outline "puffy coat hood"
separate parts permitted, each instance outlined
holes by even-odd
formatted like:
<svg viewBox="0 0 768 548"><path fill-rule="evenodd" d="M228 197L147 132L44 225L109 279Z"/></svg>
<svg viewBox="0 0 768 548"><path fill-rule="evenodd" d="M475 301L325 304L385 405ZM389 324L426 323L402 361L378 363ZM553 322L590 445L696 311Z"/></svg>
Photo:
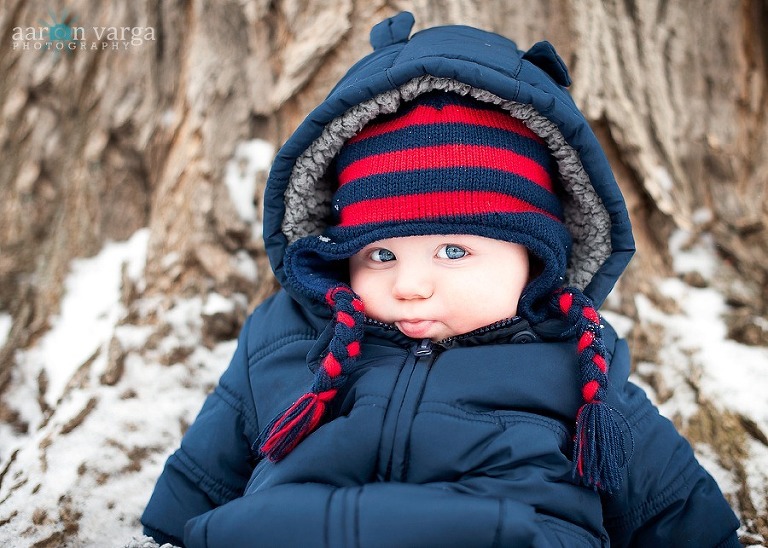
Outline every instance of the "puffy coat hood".
<svg viewBox="0 0 768 548"><path fill-rule="evenodd" d="M574 241L564 284L578 287L599 306L605 299L634 253L634 242L625 203L600 144L564 87L571 83L565 65L549 42L540 42L524 53L513 42L499 35L464 26L433 27L409 36L415 19L405 11L376 25L370 33L374 51L354 65L329 94L325 101L312 111L279 151L272 168L265 193L264 234L268 256L277 279L294 299L318 312L325 314L325 304L306 292L286 271L285 256L287 246L304 237L318 237L329 222L335 182L326 172L343 144L376 116L396 111L401 102L433 90L452 91L494 104L512 114L545 140L559 166L566 223Z"/></svg>

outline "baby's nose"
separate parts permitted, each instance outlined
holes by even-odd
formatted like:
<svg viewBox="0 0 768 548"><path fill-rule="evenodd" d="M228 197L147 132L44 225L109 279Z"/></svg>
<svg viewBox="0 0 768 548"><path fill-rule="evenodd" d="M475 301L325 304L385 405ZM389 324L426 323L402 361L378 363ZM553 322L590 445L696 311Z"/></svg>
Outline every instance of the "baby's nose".
<svg viewBox="0 0 768 548"><path fill-rule="evenodd" d="M428 272L418 268L404 268L400 270L393 286L393 294L395 298L407 300L412 299L425 299L431 297L434 291L434 284L432 279Z"/></svg>

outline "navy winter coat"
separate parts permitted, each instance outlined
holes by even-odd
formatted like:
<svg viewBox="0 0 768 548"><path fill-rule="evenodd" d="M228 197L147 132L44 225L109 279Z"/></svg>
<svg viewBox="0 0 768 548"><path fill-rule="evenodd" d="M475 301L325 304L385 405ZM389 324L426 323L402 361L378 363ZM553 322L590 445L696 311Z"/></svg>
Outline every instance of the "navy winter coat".
<svg viewBox="0 0 768 548"><path fill-rule="evenodd" d="M592 188L607 211L609 252L590 273L583 289L599 306L632 255L634 246L624 201L596 139L564 88L570 82L563 63L546 42L524 53L504 37L465 27L437 27L409 36L413 21L410 14L401 14L377 26L370 37L375 50L353 68L280 150L270 175L265 204L265 238L272 266L284 289L258 307L244 325L233 360L167 464L143 516L144 531L158 541L190 546L441 546L739 546L735 532L739 524L713 480L696 461L689 445L649 402L642 390L628 381L630 362L627 345L607 325L603 334L608 352L610 387L608 402L624 417L624 436L631 453L620 492L603 496L572 479L571 449L574 418L581 403L574 342L551 340L559 325L550 321L532 327L520 319L447 345L413 340L386 326L368 324L359 360L326 421L278 464L260 459L252 447L263 426L304 392L327 342L329 317L326 307L299 291L284 274L284 248L296 237L286 220L286 204L296 164L312 144L324 139L324 129L353 106L416 82L420 86L465 85L533 108L553 123L580 159Z"/></svg>

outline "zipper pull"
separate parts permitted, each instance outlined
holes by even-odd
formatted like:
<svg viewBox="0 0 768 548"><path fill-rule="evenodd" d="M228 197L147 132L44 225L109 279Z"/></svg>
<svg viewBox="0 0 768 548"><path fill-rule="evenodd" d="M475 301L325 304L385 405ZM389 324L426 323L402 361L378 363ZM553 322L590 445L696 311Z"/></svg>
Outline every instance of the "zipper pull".
<svg viewBox="0 0 768 548"><path fill-rule="evenodd" d="M416 357L421 357L430 356L433 351L433 345L431 339L422 339L418 345L414 353Z"/></svg>

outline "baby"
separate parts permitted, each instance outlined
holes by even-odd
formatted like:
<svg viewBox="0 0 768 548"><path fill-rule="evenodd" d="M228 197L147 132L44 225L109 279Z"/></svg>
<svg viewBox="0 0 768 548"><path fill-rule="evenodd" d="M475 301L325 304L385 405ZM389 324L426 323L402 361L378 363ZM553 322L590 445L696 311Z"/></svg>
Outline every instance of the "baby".
<svg viewBox="0 0 768 548"><path fill-rule="evenodd" d="M375 51L352 69L282 148L273 166L265 198L265 242L282 290L259 306L245 323L233 361L165 467L142 519L146 532L158 541L190 546L648 546L655 545L738 546L737 521L714 481L697 462L689 445L628 378L630 361L627 345L596 312L635 250L626 207L600 146L564 88L570 82L563 63L547 42L523 52L503 37L467 27L436 27L409 37L414 18L405 12L375 27L370 37Z"/></svg>

